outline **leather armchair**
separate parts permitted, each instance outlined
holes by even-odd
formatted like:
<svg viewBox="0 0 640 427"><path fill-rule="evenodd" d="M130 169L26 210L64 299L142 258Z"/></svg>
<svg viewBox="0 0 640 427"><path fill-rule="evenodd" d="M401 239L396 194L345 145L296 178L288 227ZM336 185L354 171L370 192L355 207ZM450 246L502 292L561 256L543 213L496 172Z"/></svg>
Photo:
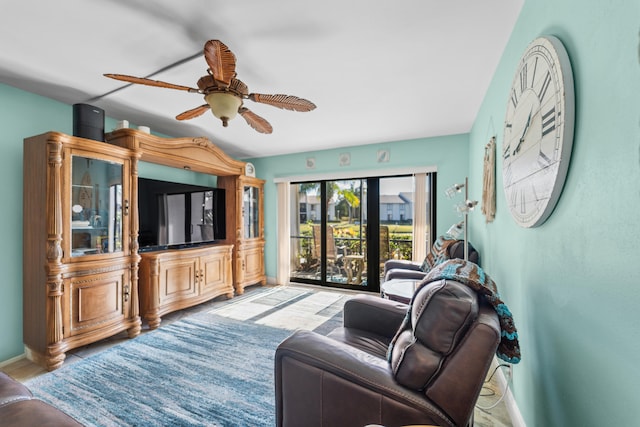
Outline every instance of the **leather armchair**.
<svg viewBox="0 0 640 427"><path fill-rule="evenodd" d="M324 336L308 331L296 331L277 347L275 359L276 425L280 427L348 427L380 424L389 427L416 424L427 424L443 426L459 426L472 425L473 410L500 339L500 326L496 312L491 306L481 303L475 291L455 281L442 280L425 285L415 294L410 311L408 305L368 295L359 295L345 302L343 326ZM409 312L411 323L403 322Z"/></svg>

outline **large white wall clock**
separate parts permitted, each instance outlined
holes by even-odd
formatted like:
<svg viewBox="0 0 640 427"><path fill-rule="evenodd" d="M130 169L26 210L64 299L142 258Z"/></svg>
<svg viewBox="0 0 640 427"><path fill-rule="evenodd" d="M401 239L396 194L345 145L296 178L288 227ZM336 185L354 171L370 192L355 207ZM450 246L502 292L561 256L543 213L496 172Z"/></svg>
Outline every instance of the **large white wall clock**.
<svg viewBox="0 0 640 427"><path fill-rule="evenodd" d="M560 40L552 36L542 36L530 43L523 54L514 77L508 100L505 120L502 156L503 187L510 212L517 224L523 227L535 227L541 225L551 214L561 194L568 168L573 141L575 111L573 78L570 62L566 51Z"/></svg>

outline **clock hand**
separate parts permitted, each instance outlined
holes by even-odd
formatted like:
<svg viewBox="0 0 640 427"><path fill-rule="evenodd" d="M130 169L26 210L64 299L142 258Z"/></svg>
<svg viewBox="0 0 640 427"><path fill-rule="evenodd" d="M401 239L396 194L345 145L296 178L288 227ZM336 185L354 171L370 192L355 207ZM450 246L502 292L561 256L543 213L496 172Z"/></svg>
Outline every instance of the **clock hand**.
<svg viewBox="0 0 640 427"><path fill-rule="evenodd" d="M521 145L524 141L524 139L525 135L526 135L531 123L531 118L533 110L533 105L529 114L521 137L519 141L512 154L517 154L520 150Z"/></svg>
<svg viewBox="0 0 640 427"><path fill-rule="evenodd" d="M508 146L503 149L503 158L506 159L509 157L510 157L510 143Z"/></svg>
<svg viewBox="0 0 640 427"><path fill-rule="evenodd" d="M527 132L530 127L531 122L532 110L534 109L531 109L530 113L529 113L527 121L521 137L520 141L524 140L524 138Z"/></svg>
<svg viewBox="0 0 640 427"><path fill-rule="evenodd" d="M510 145L510 141L509 144L505 147L503 147L503 158L505 158L509 157ZM511 129L513 124L511 123L505 122L505 128L507 128ZM507 142L505 139L505 143Z"/></svg>

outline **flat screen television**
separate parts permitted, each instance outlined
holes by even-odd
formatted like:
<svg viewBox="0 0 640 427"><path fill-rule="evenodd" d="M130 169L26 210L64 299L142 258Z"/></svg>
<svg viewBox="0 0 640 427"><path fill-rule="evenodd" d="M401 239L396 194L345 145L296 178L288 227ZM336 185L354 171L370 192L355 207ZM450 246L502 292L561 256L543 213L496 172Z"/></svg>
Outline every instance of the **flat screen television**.
<svg viewBox="0 0 640 427"><path fill-rule="evenodd" d="M224 189L173 182L143 178L138 178L139 250L146 251L196 246L226 239L225 214L225 196Z"/></svg>

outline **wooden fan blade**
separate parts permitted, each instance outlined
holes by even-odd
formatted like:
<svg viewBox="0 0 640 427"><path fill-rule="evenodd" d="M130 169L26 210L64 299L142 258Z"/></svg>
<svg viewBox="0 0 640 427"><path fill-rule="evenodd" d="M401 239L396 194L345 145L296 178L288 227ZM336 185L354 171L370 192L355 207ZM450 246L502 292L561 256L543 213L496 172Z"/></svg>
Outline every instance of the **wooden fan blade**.
<svg viewBox="0 0 640 427"><path fill-rule="evenodd" d="M252 128L261 133L270 134L273 130L272 126L263 118L257 115L245 107L241 107L238 112L246 121Z"/></svg>
<svg viewBox="0 0 640 427"><path fill-rule="evenodd" d="M114 79L130 83L140 84L152 86L186 91L198 93L200 90L193 88L189 87L146 78L143 78L119 74L104 74L104 76Z"/></svg>
<svg viewBox="0 0 640 427"><path fill-rule="evenodd" d="M267 94L257 94L253 93L249 94L248 98L255 102L262 103L288 110L303 112L307 112L316 108L316 105L305 99L294 96L281 94L265 95Z"/></svg>
<svg viewBox="0 0 640 427"><path fill-rule="evenodd" d="M200 116L210 109L210 107L207 103L197 107L190 110L188 110L176 116L177 121L178 120L187 120L195 118Z"/></svg>
<svg viewBox="0 0 640 427"><path fill-rule="evenodd" d="M240 94L244 97L248 96L249 93L247 85L238 79L234 77L231 81L229 88Z"/></svg>
<svg viewBox="0 0 640 427"><path fill-rule="evenodd" d="M211 73L215 80L225 86L229 86L231 79L235 77L236 57L226 45L218 40L210 40L205 43L204 50L205 59L209 67Z"/></svg>

